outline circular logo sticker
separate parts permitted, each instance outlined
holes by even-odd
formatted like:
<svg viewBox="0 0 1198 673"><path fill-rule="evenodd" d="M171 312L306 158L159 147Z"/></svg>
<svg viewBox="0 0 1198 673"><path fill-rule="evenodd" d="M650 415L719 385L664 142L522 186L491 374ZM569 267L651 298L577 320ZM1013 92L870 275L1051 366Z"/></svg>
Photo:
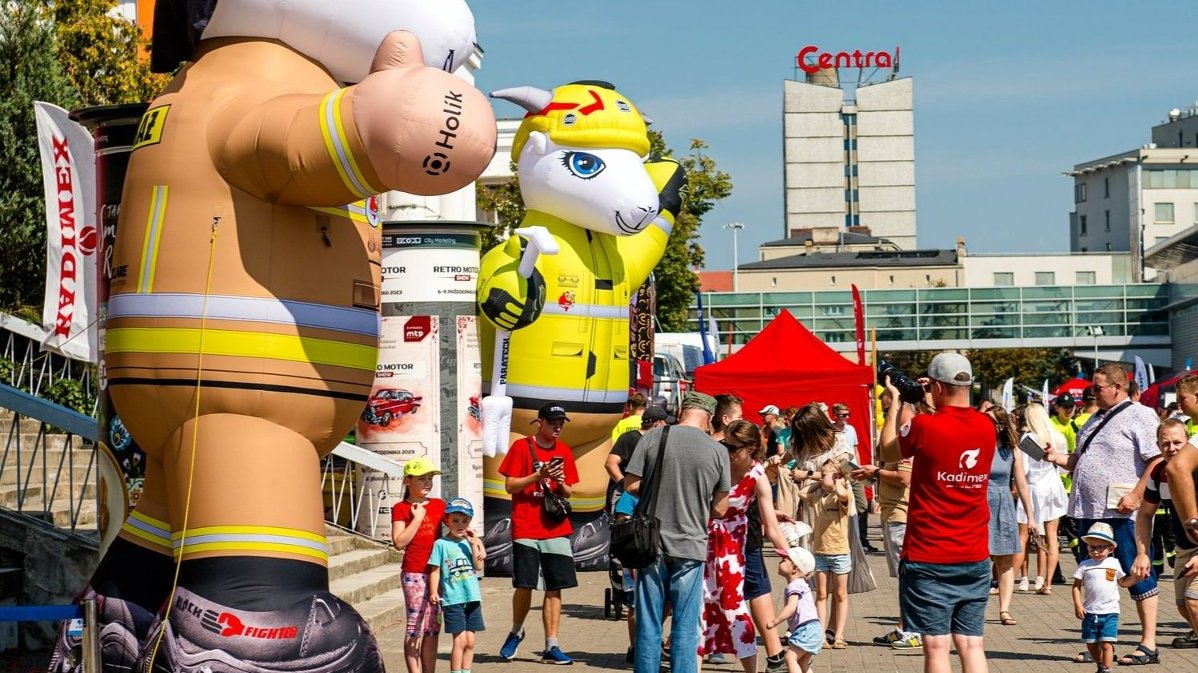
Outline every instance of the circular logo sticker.
<svg viewBox="0 0 1198 673"><path fill-rule="evenodd" d="M380 223L380 203L378 195L372 195L366 199L365 208L365 212L368 223L372 228L377 228Z"/></svg>

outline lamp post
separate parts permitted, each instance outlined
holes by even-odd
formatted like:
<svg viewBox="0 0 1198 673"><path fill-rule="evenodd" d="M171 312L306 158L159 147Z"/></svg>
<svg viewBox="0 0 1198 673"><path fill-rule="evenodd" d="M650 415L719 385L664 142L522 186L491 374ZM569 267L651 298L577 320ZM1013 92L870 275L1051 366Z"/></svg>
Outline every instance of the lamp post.
<svg viewBox="0 0 1198 673"><path fill-rule="evenodd" d="M732 230L733 234L733 292L738 292L738 267L739 263L738 252L738 232L746 226L742 223L738 222L723 224L723 228Z"/></svg>
<svg viewBox="0 0 1198 673"><path fill-rule="evenodd" d="M1087 329L1094 338L1094 371L1096 372L1099 365L1098 360L1098 338L1104 334L1104 331L1102 327L1097 325L1092 325L1087 327Z"/></svg>

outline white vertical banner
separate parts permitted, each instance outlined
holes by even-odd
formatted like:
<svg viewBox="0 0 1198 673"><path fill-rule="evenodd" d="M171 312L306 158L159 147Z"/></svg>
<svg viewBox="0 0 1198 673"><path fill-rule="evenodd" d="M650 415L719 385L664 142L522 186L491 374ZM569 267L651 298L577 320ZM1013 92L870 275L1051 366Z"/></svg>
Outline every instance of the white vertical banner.
<svg viewBox="0 0 1198 673"><path fill-rule="evenodd" d="M68 112L60 107L39 101L34 103L39 151L41 160L46 208L47 240L46 285L42 326L48 333L41 347L78 360L96 362L96 256L98 233L96 224L95 157L93 137L81 125L69 119Z"/></svg>
<svg viewBox="0 0 1198 673"><path fill-rule="evenodd" d="M1048 379L1045 379L1043 383L1041 394L1041 402L1051 417L1052 414L1049 396L1049 386Z"/></svg>
<svg viewBox="0 0 1198 673"><path fill-rule="evenodd" d="M1134 379L1142 393L1150 385L1148 371L1144 361L1138 354L1134 359L1135 363Z"/></svg>
<svg viewBox="0 0 1198 673"><path fill-rule="evenodd" d="M1009 412L1014 408L1014 396L1013 391L1014 377L1007 379L1002 388L1002 405L1005 410Z"/></svg>

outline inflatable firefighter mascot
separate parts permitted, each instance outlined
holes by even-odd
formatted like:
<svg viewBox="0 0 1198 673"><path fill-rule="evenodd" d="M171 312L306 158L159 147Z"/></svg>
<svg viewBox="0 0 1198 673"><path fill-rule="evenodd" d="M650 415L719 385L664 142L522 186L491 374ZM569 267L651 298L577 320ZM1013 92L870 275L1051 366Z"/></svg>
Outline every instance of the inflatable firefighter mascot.
<svg viewBox="0 0 1198 673"><path fill-rule="evenodd" d="M465 81L450 74L474 51L473 16L462 0L157 0L153 66L167 73L188 62L145 113L130 158L115 246L105 345L107 385L122 420L149 458L144 494L84 592L101 599L103 670L213 673L382 671L382 659L366 624L351 607L330 593L319 462L355 424L373 384L379 326L381 240L376 195L392 189L423 195L445 194L473 183L494 154L496 127L489 100ZM50 669L65 672L79 666L77 641L63 635Z"/></svg>
<svg viewBox="0 0 1198 673"><path fill-rule="evenodd" d="M515 236L485 253L480 266L478 299L485 325L482 331L483 377L501 370L512 405L511 436L503 434L502 452L509 442L532 432L530 424L546 401L563 404L569 417L560 439L573 448L581 480L573 489L572 501L577 523L574 544L579 567L606 567L607 531L600 518L609 477L603 468L612 429L621 416L630 391L630 303L638 288L645 282L665 251L686 179L680 165L672 160L646 160L650 147L645 120L632 102L607 82L583 81L561 86L550 92L524 86L491 94L516 103L528 111L514 138L512 149L526 211L520 230L543 228L554 238L556 254L540 254L531 275L520 273L526 247L537 244L536 237ZM494 570L506 571L511 555L505 520L510 509L498 467L502 458L484 458L487 502L488 560ZM506 367L493 368L493 341L510 333Z"/></svg>

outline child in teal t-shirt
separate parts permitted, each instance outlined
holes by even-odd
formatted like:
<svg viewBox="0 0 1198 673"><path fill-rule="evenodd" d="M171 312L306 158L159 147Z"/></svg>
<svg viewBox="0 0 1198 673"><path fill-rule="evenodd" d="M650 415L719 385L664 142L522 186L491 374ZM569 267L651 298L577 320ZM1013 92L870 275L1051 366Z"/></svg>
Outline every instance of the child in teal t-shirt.
<svg viewBox="0 0 1198 673"><path fill-rule="evenodd" d="M444 630L453 636L450 673L470 673L473 659L475 632L485 630L481 605L481 591L478 576L483 570L486 553L481 540L468 529L473 516L473 506L463 498L453 498L447 505L445 511L446 535L435 542L428 562L429 568L430 601L442 606Z"/></svg>

